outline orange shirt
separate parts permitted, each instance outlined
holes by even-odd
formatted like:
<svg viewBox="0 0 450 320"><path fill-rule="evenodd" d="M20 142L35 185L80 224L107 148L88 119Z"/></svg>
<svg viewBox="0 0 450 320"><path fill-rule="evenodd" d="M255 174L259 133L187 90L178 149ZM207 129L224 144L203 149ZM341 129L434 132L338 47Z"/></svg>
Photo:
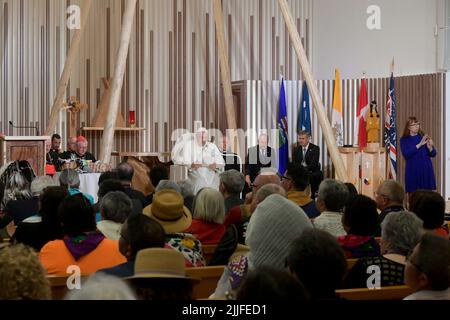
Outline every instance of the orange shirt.
<svg viewBox="0 0 450 320"><path fill-rule="evenodd" d="M94 250L76 261L66 246L63 240L56 240L48 242L40 251L39 256L41 262L48 274L67 274L67 267L71 265L76 265L80 267L81 274L88 274L93 273L100 269L112 267L126 262L126 258L119 252L118 245L118 241L111 240L104 238Z"/></svg>

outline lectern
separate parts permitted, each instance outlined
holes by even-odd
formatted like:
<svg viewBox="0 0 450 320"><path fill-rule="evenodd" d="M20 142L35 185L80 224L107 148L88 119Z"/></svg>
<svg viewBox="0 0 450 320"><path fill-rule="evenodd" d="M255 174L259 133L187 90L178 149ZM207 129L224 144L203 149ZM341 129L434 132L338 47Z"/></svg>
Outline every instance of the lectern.
<svg viewBox="0 0 450 320"><path fill-rule="evenodd" d="M386 179L386 153L384 148L380 147L380 143L368 143L366 148L362 151L361 168L362 173L361 182L361 193L369 197L374 197L374 193L377 189L380 184Z"/></svg>
<svg viewBox="0 0 450 320"><path fill-rule="evenodd" d="M45 176L45 166L46 152L45 141L51 138L47 136L5 136L0 138L0 165L3 165L11 161L22 160L27 160L30 164L37 176Z"/></svg>
<svg viewBox="0 0 450 320"><path fill-rule="evenodd" d="M360 173L359 175L360 165L360 161L361 155L359 147L339 147L339 150L343 159L346 169L348 177L348 182L352 183L356 188L359 194L361 192Z"/></svg>

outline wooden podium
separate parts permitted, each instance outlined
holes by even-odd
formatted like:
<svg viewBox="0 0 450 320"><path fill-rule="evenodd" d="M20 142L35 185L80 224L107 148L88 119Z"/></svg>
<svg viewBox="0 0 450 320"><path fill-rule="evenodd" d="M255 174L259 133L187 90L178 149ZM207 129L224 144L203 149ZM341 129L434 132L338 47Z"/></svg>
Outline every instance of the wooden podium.
<svg viewBox="0 0 450 320"><path fill-rule="evenodd" d="M352 183L356 188L359 194L361 191L361 184L359 170L360 166L361 154L359 147L339 147L339 150L345 164L347 172L348 178L348 182Z"/></svg>
<svg viewBox="0 0 450 320"><path fill-rule="evenodd" d="M46 152L45 141L51 138L47 136L5 136L0 138L0 165L3 165L11 161L22 160L27 160L30 164L37 176L45 176L45 166Z"/></svg>
<svg viewBox="0 0 450 320"><path fill-rule="evenodd" d="M382 146L381 148L379 143L368 143L366 147L361 154L361 193L369 197L374 198L374 193L377 189L380 184L386 179L386 163L385 150Z"/></svg>

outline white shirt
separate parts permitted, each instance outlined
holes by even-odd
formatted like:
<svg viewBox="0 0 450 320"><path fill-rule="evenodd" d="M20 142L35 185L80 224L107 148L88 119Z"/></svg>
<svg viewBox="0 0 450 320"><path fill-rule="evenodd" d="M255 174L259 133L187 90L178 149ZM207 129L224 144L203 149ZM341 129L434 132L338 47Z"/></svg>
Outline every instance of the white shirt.
<svg viewBox="0 0 450 320"><path fill-rule="evenodd" d="M342 220L342 213L338 212L334 212L324 211L321 215L313 220L313 225L318 229L326 231L336 237L343 236L347 234L343 227Z"/></svg>
<svg viewBox="0 0 450 320"><path fill-rule="evenodd" d="M302 163L300 163L304 166L308 166L306 165L306 161L305 159L306 153L309 147L309 143L304 147L302 147Z"/></svg>

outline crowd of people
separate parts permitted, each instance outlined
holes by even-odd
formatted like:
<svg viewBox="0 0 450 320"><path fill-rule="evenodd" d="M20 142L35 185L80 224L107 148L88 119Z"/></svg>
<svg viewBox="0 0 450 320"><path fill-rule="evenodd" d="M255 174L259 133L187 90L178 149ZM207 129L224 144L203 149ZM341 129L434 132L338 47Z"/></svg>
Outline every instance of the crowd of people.
<svg viewBox="0 0 450 320"><path fill-rule="evenodd" d="M63 169L57 182L48 176L36 177L27 162L12 162L0 170L1 228L5 239L0 250L0 277L4 284L0 292L1 299L49 299L51 294L47 275L66 275L69 266L77 266L83 275L90 275L79 290L71 290L66 299L117 299L182 300L191 299L193 285L199 280L188 277L185 268L212 265L225 265L224 271L211 298L247 300L277 300L288 299L301 301L340 300L335 290L343 288L364 288L368 286L368 267L378 266L381 287L407 284L413 293L405 299L450 299L450 246L449 233L445 219L445 201L437 192L420 190L410 194L406 204L404 188L396 181L386 180L375 190L374 199L358 194L354 186L332 179L323 179L313 197L309 172L306 166L290 163L283 177L270 168L261 168L248 187L245 175L234 169L221 172L219 189L205 187L195 193L191 180L170 181L166 166L155 166L148 175L155 191L147 196L132 187L134 169L128 162L121 163L112 171L101 174L96 204L93 196L82 192L78 172L72 169ZM217 244L216 253L211 261L205 261L202 245ZM346 259L358 259L349 271ZM246 186L251 190L247 195L242 193ZM247 250L237 252L238 244Z"/></svg>

